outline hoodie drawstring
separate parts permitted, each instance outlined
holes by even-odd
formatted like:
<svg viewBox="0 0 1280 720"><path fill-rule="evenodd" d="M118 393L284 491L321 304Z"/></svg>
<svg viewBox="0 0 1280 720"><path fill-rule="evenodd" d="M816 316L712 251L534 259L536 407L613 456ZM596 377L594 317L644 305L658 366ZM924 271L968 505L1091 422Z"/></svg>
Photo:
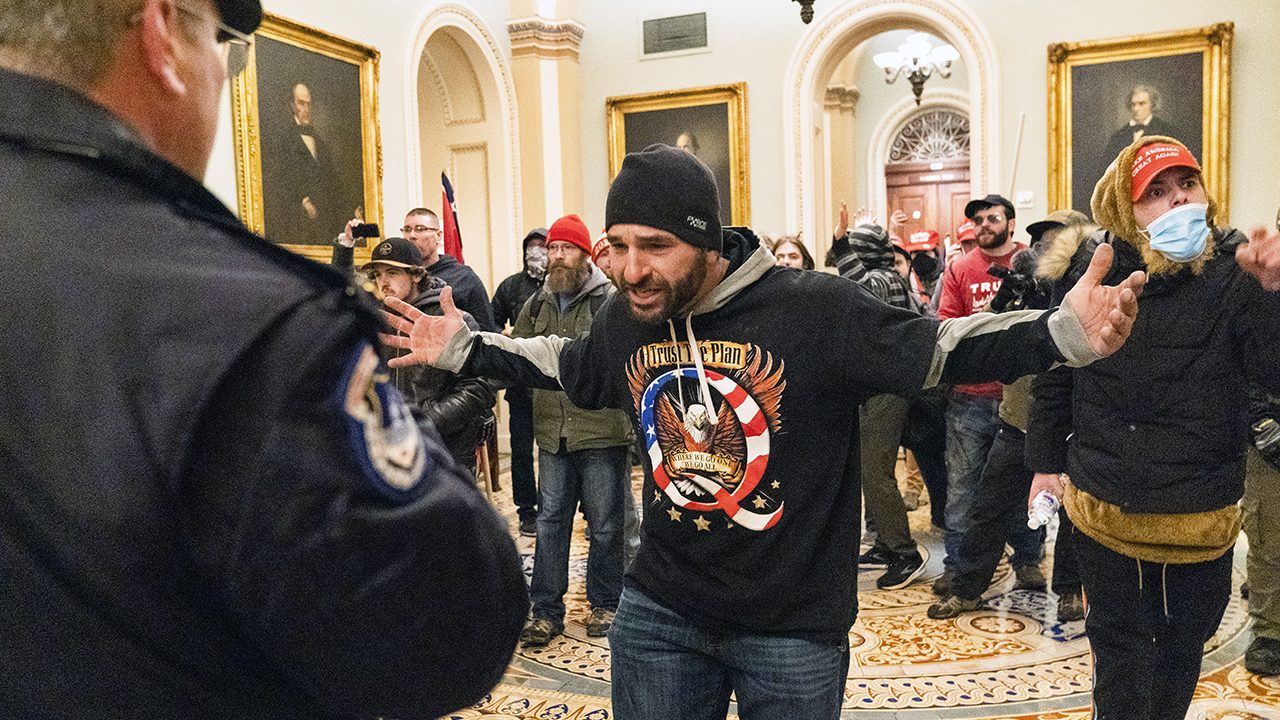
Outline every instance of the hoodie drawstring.
<svg viewBox="0 0 1280 720"><path fill-rule="evenodd" d="M1167 624L1169 620L1169 613L1167 591L1167 581L1166 576L1168 564L1166 563L1162 565L1162 575L1161 579L1162 583L1162 595L1164 616Z"/></svg>
<svg viewBox="0 0 1280 720"><path fill-rule="evenodd" d="M694 362L698 377L702 402L706 409L709 422L714 426L718 421L718 414L715 409L709 387L709 383L704 366L700 350L693 332L692 323L692 312L685 319L686 334L691 356ZM673 322L669 318L668 323L673 343L678 344ZM681 383L676 383L680 389L680 401L683 406L684 401ZM681 369L677 360L677 370Z"/></svg>
<svg viewBox="0 0 1280 720"><path fill-rule="evenodd" d="M677 381L676 383L681 413L688 411L683 394L683 384L680 380L680 372L682 369L682 365L679 360L679 351L675 353L676 361ZM673 322L668 318L668 324L671 338L673 345L678 348L679 343L675 331Z"/></svg>
<svg viewBox="0 0 1280 720"><path fill-rule="evenodd" d="M1167 573L1168 563L1161 564L1161 583L1162 603L1163 613L1167 624L1169 620L1168 594L1167 591ZM1143 590L1143 577L1141 559L1135 559L1138 567L1138 588L1140 596Z"/></svg>

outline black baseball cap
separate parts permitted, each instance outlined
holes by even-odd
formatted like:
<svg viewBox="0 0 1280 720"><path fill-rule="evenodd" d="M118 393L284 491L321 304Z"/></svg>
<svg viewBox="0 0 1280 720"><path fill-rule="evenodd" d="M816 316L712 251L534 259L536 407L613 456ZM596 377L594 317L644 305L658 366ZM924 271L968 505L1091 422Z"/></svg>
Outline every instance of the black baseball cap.
<svg viewBox="0 0 1280 720"><path fill-rule="evenodd" d="M1028 225L1026 230L1033 239L1033 243L1038 242L1043 234L1050 229L1061 228L1066 226L1087 224L1089 220L1087 216L1077 210L1059 210L1051 213L1043 220Z"/></svg>
<svg viewBox="0 0 1280 720"><path fill-rule="evenodd" d="M1005 209L1007 218L1010 219L1015 218L1015 212L1013 204L1007 199L1002 196L995 194L989 194L983 198L971 200L964 208L964 213L966 218L972 220L976 212L992 207L1001 206Z"/></svg>
<svg viewBox="0 0 1280 720"><path fill-rule="evenodd" d="M251 34L256 30L262 21L263 11L259 0L217 0L216 4L220 14L222 22L234 29L246 34Z"/></svg>
<svg viewBox="0 0 1280 720"><path fill-rule="evenodd" d="M361 267L362 272L375 265L384 265L408 269L417 267L421 269L423 257L417 247L411 242L402 238L388 238L373 248L370 261Z"/></svg>

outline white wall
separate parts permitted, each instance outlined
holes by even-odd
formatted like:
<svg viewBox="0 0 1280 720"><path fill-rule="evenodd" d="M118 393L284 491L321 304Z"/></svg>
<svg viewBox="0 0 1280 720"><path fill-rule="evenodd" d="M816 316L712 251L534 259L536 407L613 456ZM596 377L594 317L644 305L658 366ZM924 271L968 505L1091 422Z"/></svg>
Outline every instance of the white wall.
<svg viewBox="0 0 1280 720"><path fill-rule="evenodd" d="M781 0L652 0L641 3L581 0L574 17L587 27L582 47L581 168L584 190L583 216L591 227L602 222L608 178L605 100L608 96L743 81L748 83L752 224L766 229L785 226L783 117L787 111L782 76L806 26L799 21L798 4ZM1195 27L1231 20L1237 23L1232 67L1232 109L1230 154L1231 218L1237 224L1250 225L1274 218L1280 190L1280 167L1268 150L1280 140L1280 114L1275 111L1280 62L1274 52L1280 38L1280 4L1274 0L1220 0L1216 3L1160 0L1053 2L1049 0L956 0L967 3L983 19L998 48L1003 109L999 117L1002 161L997 185L1006 184L1021 110L1028 113L1017 186L1035 193L1035 206L1025 216L1045 213L1047 146L1046 46L1054 42L1088 40ZM375 0L355 6L336 0L266 0L271 11L380 49L384 216L390 218L423 199L421 189L408 187L405 110L409 44L422 17L442 3L423 4L409 0ZM703 11L708 13L710 52L640 61L640 22L644 19ZM207 181L217 194L234 203L234 175L229 124L225 122ZM509 63L509 45L505 28L510 3L503 0L467 0L458 3L480 16ZM814 23L857 0L820 0ZM901 79L891 89L895 93L906 87ZM870 121L860 110L859 124ZM439 191L428 187L428 200ZM872 93L872 82L862 92Z"/></svg>
<svg viewBox="0 0 1280 720"><path fill-rule="evenodd" d="M799 18L799 4L777 0L711 0L703 3L684 0L653 0L635 3L594 0L580 3L579 21L587 28L580 53L583 66L581 132L584 181L584 219L593 227L603 220L608 174L605 99L610 96L747 81L747 91L752 225L763 228L783 228L785 219L781 172L783 109L782 104L784 68L804 27ZM707 16L710 52L641 61L641 20L705 11Z"/></svg>
<svg viewBox="0 0 1280 720"><path fill-rule="evenodd" d="M435 175L426 177L426 188L410 187L411 160L405 156L407 134L417 132L417 128L406 127L406 75L419 59L409 58L416 31L431 11L446 4L462 7L479 16L496 41L505 60L509 60L510 50L506 31L507 3L496 0L424 3L419 0L370 0L359 4L338 0L263 0L267 11L380 50L379 80L380 88L379 102L383 168L383 217L388 228L398 228L404 211L423 204L438 210L440 191ZM236 207L235 178L229 102L226 98L219 137L205 183L232 208Z"/></svg>
<svg viewBox="0 0 1280 720"><path fill-rule="evenodd" d="M594 219L602 217L607 181L605 100L607 96L740 81L748 82L752 224L764 228L784 227L783 164L784 71L805 26L799 21L797 4L780 0L655 0L643 3L583 2L578 19L587 27L581 55L584 64L582 132L585 212ZM1025 215L1047 214L1047 46L1052 43L1089 40L1196 27L1234 20L1236 31L1231 70L1233 99L1230 152L1231 221L1244 226L1273 218L1280 199L1280 165L1258 147L1280 143L1280 116L1275 110L1280 63L1274 54L1280 35L1280 4L1272 0L1222 0L1216 3L1158 0L1052 2L1048 0L959 0L987 20L987 30L998 47L1003 108L999 118L1002 161L993 190L1005 192L1021 111L1028 113L1016 189L1034 192L1034 207ZM644 19L702 11L708 14L710 53L639 61L639 23ZM860 83L859 127L871 122L867 113L880 89L907 92L904 78L892 85ZM857 0L817 2L814 24ZM966 82L955 76L938 87Z"/></svg>
<svg viewBox="0 0 1280 720"><path fill-rule="evenodd" d="M851 54L857 62L854 68L855 82L861 93L855 120L856 128L854 136L856 157L864 159L874 157L876 151L868 146L873 133L890 107L896 105L905 97L912 96L911 85L906 76L899 76L892 84L884 83L884 72L871 60L876 53L896 50L912 31L895 31L878 35L866 42ZM969 90L967 69L961 60L953 64L950 77L946 78L936 75L928 79L924 86L922 101L926 102L943 89L967 95ZM860 166L855 175L859 194L856 200L850 198L850 204L860 206L869 204L873 194L867 183L868 173ZM931 44L936 46L946 42L930 34L926 34Z"/></svg>

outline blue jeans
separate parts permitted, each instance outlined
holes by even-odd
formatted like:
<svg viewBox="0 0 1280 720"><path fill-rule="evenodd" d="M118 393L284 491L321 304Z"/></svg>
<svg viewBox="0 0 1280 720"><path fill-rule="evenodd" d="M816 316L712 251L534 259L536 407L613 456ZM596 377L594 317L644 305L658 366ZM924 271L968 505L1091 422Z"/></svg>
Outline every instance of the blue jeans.
<svg viewBox="0 0 1280 720"><path fill-rule="evenodd" d="M632 588L626 588L609 634L612 657L612 700L616 720L725 720L731 693L736 693L739 717L743 720L838 720L850 658L847 642L829 643L793 638L710 631L700 628Z"/></svg>
<svg viewBox="0 0 1280 720"><path fill-rule="evenodd" d="M539 449L539 509L533 573L530 592L534 617L563 622L565 611L563 597L568 588L568 566L572 527L579 498L591 530L586 582L587 598L592 608L616 609L621 594L623 567L623 491L629 481L629 446L613 447L554 453Z"/></svg>
<svg viewBox="0 0 1280 720"><path fill-rule="evenodd" d="M980 479L991 446L999 426L998 414L999 400L953 392L946 410L946 453L948 480L944 542L945 553L944 566L949 569L953 567L959 555L962 536L972 525L976 493L981 489Z"/></svg>

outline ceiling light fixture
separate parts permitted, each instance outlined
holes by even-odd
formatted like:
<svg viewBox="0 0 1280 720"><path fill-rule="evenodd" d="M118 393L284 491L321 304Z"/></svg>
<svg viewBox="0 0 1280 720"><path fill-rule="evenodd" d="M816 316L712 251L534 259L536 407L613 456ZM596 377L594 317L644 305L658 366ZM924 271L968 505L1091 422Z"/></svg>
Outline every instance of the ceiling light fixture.
<svg viewBox="0 0 1280 720"><path fill-rule="evenodd" d="M886 83L893 83L901 74L906 74L912 86L916 104L920 105L924 82L936 72L943 78L949 78L953 62L959 58L959 52L947 43L934 48L925 33L911 33L895 52L876 53L873 58L874 63L884 70Z"/></svg>

